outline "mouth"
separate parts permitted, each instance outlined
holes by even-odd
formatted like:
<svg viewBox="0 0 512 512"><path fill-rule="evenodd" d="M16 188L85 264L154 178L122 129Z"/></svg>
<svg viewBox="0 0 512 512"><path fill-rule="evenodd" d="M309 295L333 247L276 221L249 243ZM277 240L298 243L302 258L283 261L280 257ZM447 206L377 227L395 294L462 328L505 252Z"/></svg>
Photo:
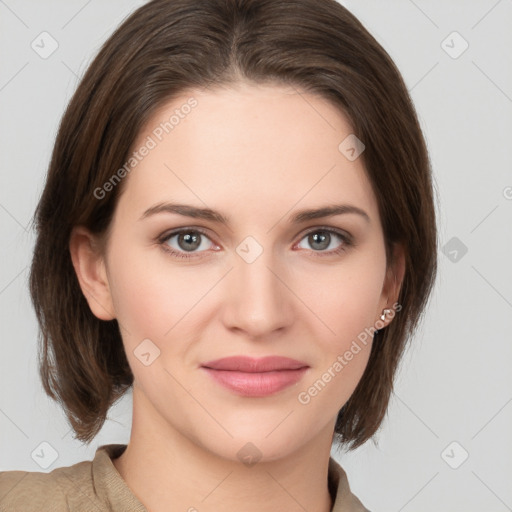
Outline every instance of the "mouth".
<svg viewBox="0 0 512 512"><path fill-rule="evenodd" d="M257 359L244 356L234 356L207 362L202 364L201 368L206 372L218 383L239 395L249 397L261 397L274 394L298 382L308 370L309 366L305 363L294 359L278 356L269 356Z"/></svg>

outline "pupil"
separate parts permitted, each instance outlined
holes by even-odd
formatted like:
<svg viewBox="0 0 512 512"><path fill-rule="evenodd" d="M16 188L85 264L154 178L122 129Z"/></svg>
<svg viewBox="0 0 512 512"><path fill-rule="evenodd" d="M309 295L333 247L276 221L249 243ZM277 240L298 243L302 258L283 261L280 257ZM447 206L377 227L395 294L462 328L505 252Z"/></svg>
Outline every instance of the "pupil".
<svg viewBox="0 0 512 512"><path fill-rule="evenodd" d="M180 241L182 240L186 242L185 247L182 247L183 249L188 250L192 250L197 248L200 244L199 240L199 236L196 234L186 233L180 235L179 240Z"/></svg>
<svg viewBox="0 0 512 512"><path fill-rule="evenodd" d="M321 232L317 232L309 237L313 240L312 245L316 244L314 243L318 243L322 246L316 248L323 249L324 249L329 246L330 233ZM320 235L318 234L321 233Z"/></svg>

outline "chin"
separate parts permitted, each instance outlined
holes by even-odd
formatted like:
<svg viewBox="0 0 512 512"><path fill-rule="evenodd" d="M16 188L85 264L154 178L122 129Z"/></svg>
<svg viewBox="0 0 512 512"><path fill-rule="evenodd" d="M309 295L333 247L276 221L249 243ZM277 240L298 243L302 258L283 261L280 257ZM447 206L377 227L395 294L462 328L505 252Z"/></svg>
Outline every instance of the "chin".
<svg viewBox="0 0 512 512"><path fill-rule="evenodd" d="M241 462L249 467L257 462L270 462L286 458L301 449L310 439L304 437L304 431L312 432L302 424L300 431L284 427L285 420L282 425L278 423L284 419L280 418L271 425L261 424L254 424L249 428L228 429L234 438L221 434L211 437L204 438L203 445L207 450L225 459L236 462Z"/></svg>

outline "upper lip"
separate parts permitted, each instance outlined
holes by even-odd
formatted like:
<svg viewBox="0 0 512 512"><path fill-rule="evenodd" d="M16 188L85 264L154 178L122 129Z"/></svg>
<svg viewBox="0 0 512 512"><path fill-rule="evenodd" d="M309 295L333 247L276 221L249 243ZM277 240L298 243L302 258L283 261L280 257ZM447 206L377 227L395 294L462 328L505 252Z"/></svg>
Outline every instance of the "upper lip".
<svg viewBox="0 0 512 512"><path fill-rule="evenodd" d="M201 366L217 370L240 371L250 373L256 373L283 370L293 370L309 366L300 361L286 357L278 356L268 356L260 358L253 358L246 356L231 356L203 363Z"/></svg>

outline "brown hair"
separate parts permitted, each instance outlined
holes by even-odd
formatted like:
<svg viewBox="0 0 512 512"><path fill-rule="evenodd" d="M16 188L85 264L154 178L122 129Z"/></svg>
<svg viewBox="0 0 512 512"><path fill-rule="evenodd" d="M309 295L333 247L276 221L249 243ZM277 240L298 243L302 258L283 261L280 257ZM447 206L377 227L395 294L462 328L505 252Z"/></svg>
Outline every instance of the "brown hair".
<svg viewBox="0 0 512 512"><path fill-rule="evenodd" d="M402 242L406 253L406 268L399 299L402 308L391 323L375 335L368 365L354 392L339 413L334 433L337 441L353 450L373 436L385 417L399 360L423 313L435 279L437 264L437 236L431 171L427 149L411 99L400 74L389 55L350 12L334 0L152 0L131 14L105 43L86 72L68 106L60 124L42 196L34 216L37 235L30 276L30 292L40 326L39 366L45 393L61 403L78 439L89 443L101 429L109 409L133 383L117 321L102 321L93 315L79 285L70 256L69 243L72 228L81 224L99 236L106 236L124 182L98 200L92 192L103 185L126 162L139 131L156 110L184 90L231 84L240 80L264 84L290 84L329 99L349 118L355 135L365 143L364 165L376 196L390 264L393 243Z"/></svg>

